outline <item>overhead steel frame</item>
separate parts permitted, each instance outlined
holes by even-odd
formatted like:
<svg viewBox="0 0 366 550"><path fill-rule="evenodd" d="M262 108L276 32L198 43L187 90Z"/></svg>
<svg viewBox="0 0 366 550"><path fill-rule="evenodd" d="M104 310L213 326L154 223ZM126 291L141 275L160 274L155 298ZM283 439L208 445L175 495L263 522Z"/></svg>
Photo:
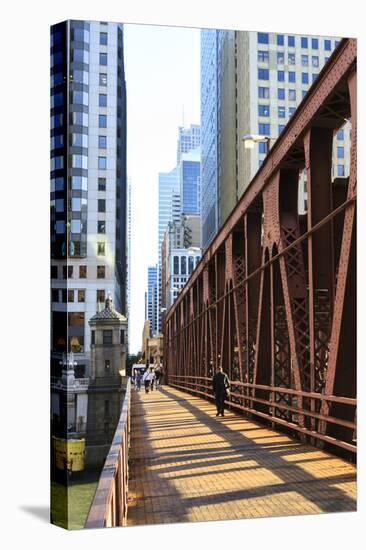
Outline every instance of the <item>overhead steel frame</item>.
<svg viewBox="0 0 366 550"><path fill-rule="evenodd" d="M165 354L168 383L205 396L211 396L210 379L217 365L222 365L232 381L231 405L308 437L322 445L326 442L355 453L356 369L356 157L357 150L356 39L343 39L269 153L255 177L209 248L165 318ZM349 177L332 179L332 152L334 135L349 120L352 128ZM298 194L300 174L306 174L307 213L301 216L298 211Z"/></svg>

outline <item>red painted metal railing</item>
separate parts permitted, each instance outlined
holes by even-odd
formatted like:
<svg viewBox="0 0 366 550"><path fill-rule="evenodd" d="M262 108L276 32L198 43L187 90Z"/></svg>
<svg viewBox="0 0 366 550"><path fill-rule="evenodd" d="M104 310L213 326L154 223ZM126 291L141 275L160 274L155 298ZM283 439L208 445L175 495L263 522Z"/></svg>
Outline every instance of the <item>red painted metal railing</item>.
<svg viewBox="0 0 366 550"><path fill-rule="evenodd" d="M130 435L130 400L131 386L130 379L128 379L125 396L119 421L112 443L102 471L96 491L88 516L85 527L90 528L110 527L126 525L127 515L128 479L128 455Z"/></svg>
<svg viewBox="0 0 366 550"><path fill-rule="evenodd" d="M303 438L355 452L356 378L356 164L357 147L356 40L344 39L332 55L271 150L249 186L210 246L165 318L165 360L168 382L187 390L199 392L218 366L222 366L234 386L231 405L264 419L287 428ZM350 134L349 174L345 177L334 177L333 153L335 136L341 128ZM299 187L306 185L307 203L304 214L299 209ZM208 386L203 393L209 394Z"/></svg>

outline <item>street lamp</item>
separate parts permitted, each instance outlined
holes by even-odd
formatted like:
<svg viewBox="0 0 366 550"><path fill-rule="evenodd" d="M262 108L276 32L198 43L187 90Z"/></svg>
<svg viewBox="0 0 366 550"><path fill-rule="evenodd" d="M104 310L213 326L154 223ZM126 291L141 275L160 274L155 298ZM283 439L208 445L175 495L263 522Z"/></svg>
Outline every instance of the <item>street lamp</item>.
<svg viewBox="0 0 366 550"><path fill-rule="evenodd" d="M242 137L242 141L244 142L244 147L247 149L253 149L255 144L256 143L265 142L266 144L266 153L267 155L270 149L270 141L275 139L270 137L270 136L265 135L247 134Z"/></svg>

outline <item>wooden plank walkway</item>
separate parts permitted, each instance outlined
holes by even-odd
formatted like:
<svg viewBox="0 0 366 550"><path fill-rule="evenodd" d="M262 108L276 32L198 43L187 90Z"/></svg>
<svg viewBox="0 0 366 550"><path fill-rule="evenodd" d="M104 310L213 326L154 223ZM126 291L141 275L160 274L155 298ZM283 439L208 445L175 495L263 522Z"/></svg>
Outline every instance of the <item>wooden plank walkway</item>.
<svg viewBox="0 0 366 550"><path fill-rule="evenodd" d="M166 386L162 389L147 394L143 391L132 393L130 467L128 525L138 525L276 516L348 511L356 511L356 467L350 463L264 427L232 411L225 411L225 417L216 417L215 404Z"/></svg>

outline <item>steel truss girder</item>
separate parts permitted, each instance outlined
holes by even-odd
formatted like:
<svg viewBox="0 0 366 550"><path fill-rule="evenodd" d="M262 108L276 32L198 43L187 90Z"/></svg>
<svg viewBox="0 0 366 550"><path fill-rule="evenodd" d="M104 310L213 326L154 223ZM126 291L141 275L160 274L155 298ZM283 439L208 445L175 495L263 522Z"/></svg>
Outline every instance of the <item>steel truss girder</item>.
<svg viewBox="0 0 366 550"><path fill-rule="evenodd" d="M348 444L355 438L350 427L356 413L349 401L319 400L316 395L354 398L356 390L355 339L355 251L357 112L356 97L356 41L343 40L274 146L243 196L214 240L166 317L165 328L167 371L173 375L197 378L210 377L217 366L222 365L231 378L236 399L249 409L257 408L259 414L275 416L288 427L297 423L301 433L317 433L338 438ZM352 121L352 137L350 177L340 182L332 182L332 150L333 134L345 119ZM308 205L307 216L300 218L298 211L299 174L306 168ZM268 403L265 387L277 388ZM338 426L326 421L327 416L341 420ZM281 393L278 388L292 390Z"/></svg>

